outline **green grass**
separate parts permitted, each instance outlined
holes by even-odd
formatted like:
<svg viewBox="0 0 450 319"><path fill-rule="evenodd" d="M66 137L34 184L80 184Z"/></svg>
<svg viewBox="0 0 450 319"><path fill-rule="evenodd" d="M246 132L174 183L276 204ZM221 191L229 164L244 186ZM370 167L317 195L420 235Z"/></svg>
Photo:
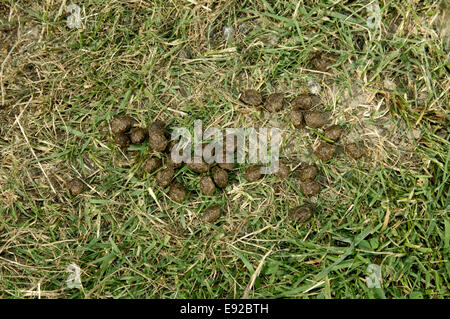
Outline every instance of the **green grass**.
<svg viewBox="0 0 450 319"><path fill-rule="evenodd" d="M0 1L0 43L8 44L7 53L0 51L3 106L0 110L0 298L34 298L39 283L41 298L241 298L248 291L249 298L448 298L450 285L449 148L449 45L443 14L449 10L448 1L381 1L381 28L367 29L367 1L220 1L197 0L198 6L185 1L76 1L85 16L81 30L66 27L67 14L59 1ZM174 178L186 185L190 196L181 205L171 201L151 176L142 175L140 166L151 153L145 144L121 151L112 140L108 122L117 114L128 114L144 127L157 117L174 126L193 127L194 119L212 127L280 127L283 135L282 158L294 167L303 160L319 165L322 192L310 200L299 191L299 182L293 175L282 182L271 175L254 184L245 181L244 164L231 173L229 187L211 197L197 193L200 176L183 167ZM237 100L242 88L257 88L261 93L285 92L289 100L306 88L309 79L321 84L323 107L346 132L338 146L361 140L371 151L370 157L357 162L340 152L330 163L320 163L310 152L322 139L312 131L294 129L289 122L289 105L276 114L243 107ZM313 218L305 224L296 224L287 218L288 209L311 200L318 206ZM198 222L203 210L213 204L221 204L226 212L213 226ZM82 269L82 289L66 288L66 267L74 262ZM368 265L381 265L383 283L380 289L366 287ZM329 73L316 72L311 61L317 51L325 52L331 59ZM73 177L82 178L86 185L85 193L71 198L64 184ZM223 26L232 25L237 32L227 43L221 36ZM260 272L251 286L252 274Z"/></svg>

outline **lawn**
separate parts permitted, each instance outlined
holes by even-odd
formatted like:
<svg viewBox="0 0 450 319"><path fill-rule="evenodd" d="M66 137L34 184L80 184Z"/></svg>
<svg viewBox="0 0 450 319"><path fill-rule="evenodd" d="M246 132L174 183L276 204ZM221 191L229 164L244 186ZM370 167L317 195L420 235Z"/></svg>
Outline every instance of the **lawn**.
<svg viewBox="0 0 450 319"><path fill-rule="evenodd" d="M449 215L450 103L450 1L238 0L132 0L75 0L81 20L74 19L77 12L67 12L68 1L0 0L0 298L434 298L450 298L450 219ZM204 127L233 128L279 128L282 138L280 157L293 171L285 180L270 174L253 183L244 178L248 162L236 166L230 173L228 186L209 197L199 192L200 175L184 166L177 170L175 180L185 185L189 196L181 203L174 202L156 182L154 174L143 173L142 164L151 156L161 156L149 150L147 142L120 149L113 140L110 123L116 115L129 115L140 127L147 127L155 120L165 121L169 127L185 127L192 132L195 119L203 122ZM345 129L333 159L323 163L313 152L324 138L320 129L296 128L291 124L290 101L304 92L316 92L332 123ZM286 103L280 111L269 112L263 108L244 105L239 98L244 89L256 89L264 96L277 92L284 92ZM306 162L319 168L320 194L310 197L303 195L295 170ZM312 219L302 224L289 218L289 209L307 203L315 205ZM201 222L202 212L211 205L220 205L224 213L214 224ZM366 147L368 155L356 161L347 155L344 146L354 141ZM67 285L70 264L80 268L81 286ZM68 190L73 177L84 181L84 192L73 197ZM375 275L378 285L370 285Z"/></svg>

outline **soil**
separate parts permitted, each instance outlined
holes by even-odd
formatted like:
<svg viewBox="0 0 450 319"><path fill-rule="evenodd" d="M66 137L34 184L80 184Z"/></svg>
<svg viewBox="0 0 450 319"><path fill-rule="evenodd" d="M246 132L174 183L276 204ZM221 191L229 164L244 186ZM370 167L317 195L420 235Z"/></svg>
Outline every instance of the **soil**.
<svg viewBox="0 0 450 319"><path fill-rule="evenodd" d="M205 222L212 223L219 219L221 215L221 207L217 205L215 205L210 207L205 210L202 216L202 221Z"/></svg>
<svg viewBox="0 0 450 319"><path fill-rule="evenodd" d="M313 211L310 205L305 204L305 205L298 206L293 208L288 212L288 216L292 219L296 221L296 222L303 223L309 220L312 216L313 215Z"/></svg>
<svg viewBox="0 0 450 319"><path fill-rule="evenodd" d="M180 203L184 201L187 195L187 193L185 187L181 183L175 182L171 184L169 191L169 197L174 201Z"/></svg>
<svg viewBox="0 0 450 319"><path fill-rule="evenodd" d="M165 169L159 171L156 175L156 180L158 185L163 188L167 187L171 182L175 174L175 172L173 168L169 166L170 167L163 168Z"/></svg>
<svg viewBox="0 0 450 319"><path fill-rule="evenodd" d="M261 104L262 102L262 97L256 90L250 89L245 91L241 94L240 100L246 104L249 105L253 106L257 106Z"/></svg>
<svg viewBox="0 0 450 319"><path fill-rule="evenodd" d="M219 167L213 167L212 172L213 179L217 187L221 188L225 188L227 186L228 182L228 175L227 171Z"/></svg>
<svg viewBox="0 0 450 319"><path fill-rule="evenodd" d="M332 159L336 150L336 148L335 146L328 143L322 142L317 148L315 151L316 156L321 160L324 162L328 161Z"/></svg>
<svg viewBox="0 0 450 319"><path fill-rule="evenodd" d="M205 195L210 196L214 195L215 191L216 191L216 187L214 183L212 178L209 176L205 176L201 178L200 183L200 187L201 193Z"/></svg>

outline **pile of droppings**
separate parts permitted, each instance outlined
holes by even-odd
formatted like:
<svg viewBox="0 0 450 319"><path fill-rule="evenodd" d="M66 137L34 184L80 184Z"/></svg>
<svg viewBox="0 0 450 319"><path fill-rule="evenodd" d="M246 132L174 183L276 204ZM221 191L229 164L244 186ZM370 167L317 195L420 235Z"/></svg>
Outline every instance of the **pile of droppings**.
<svg viewBox="0 0 450 319"><path fill-rule="evenodd" d="M337 143L345 130L340 126L335 124L327 126L330 121L328 113L320 110L321 100L318 95L302 93L296 96L291 102L290 119L291 123L295 128L300 129L309 128L323 138L314 151L315 156L323 163L331 161L337 152ZM258 106L263 105L264 109L270 112L277 112L281 110L285 103L284 93L272 93L265 100L255 89L250 89L242 92L240 100L250 106ZM318 195L321 190L321 184L315 180L318 175L318 168L314 165L304 165L298 172L297 177L301 182L299 187L302 194L308 197ZM293 208L289 215L299 222L306 222L312 215L312 204L307 204ZM367 150L356 143L350 143L344 147L346 154L353 159L358 160L367 154ZM246 178L249 182L254 182L262 177L258 165L247 167L245 174ZM313 58L312 63L317 70L324 72L328 71L328 63L320 54ZM286 179L289 175L289 168L283 163L279 163L279 170L275 175L281 179Z"/></svg>
<svg viewBox="0 0 450 319"><path fill-rule="evenodd" d="M121 148L123 149L127 148L130 144L140 144L144 142L147 137L147 133L146 129L142 128L133 128L135 122L130 118L126 116L117 116L110 123L115 143Z"/></svg>
<svg viewBox="0 0 450 319"><path fill-rule="evenodd" d="M207 163L203 160L192 160L186 163L175 161L172 157L172 150L178 141L170 141L170 135L165 122L156 120L147 128L135 127L136 122L128 116L121 115L114 117L110 123L113 140L123 150L127 149L131 144L143 144L148 138L148 148L152 151L152 155L144 161L141 167L142 172L154 178L157 185L162 189L168 188L168 197L173 201L181 204L190 196L184 184L173 180L185 165L190 171L200 175L198 184L200 193L206 196L214 196L229 185L229 175L235 168L233 163ZM321 104L320 96L304 93L297 96L290 102L291 106L290 119L293 126L298 129L308 128L323 138L314 151L315 156L323 163L331 160L336 153L337 143L344 131L342 127L334 124L327 127L329 120L328 114L317 109ZM272 93L265 98L257 91L252 89L242 91L239 99L248 106L261 107L270 112L278 112L286 105L285 93ZM319 171L315 164L303 164L298 170L296 176L300 181L299 189L304 196L309 197L317 195L321 192L321 184L316 181ZM287 215L300 224L307 221L313 216L314 206L310 202L291 209ZM223 208L214 204L203 211L201 221L211 223L219 219L222 214ZM245 169L244 177L249 183L255 183L264 177L260 165L251 165ZM367 150L355 142L344 146L345 153L353 159L358 160L367 154ZM68 184L67 188L72 196L80 195L84 189L84 184L79 178L74 178ZM290 176L291 170L285 162L278 162L278 170L274 175L282 181ZM224 158L234 158L237 146L235 137L234 148L227 146L225 136L223 140L224 152Z"/></svg>

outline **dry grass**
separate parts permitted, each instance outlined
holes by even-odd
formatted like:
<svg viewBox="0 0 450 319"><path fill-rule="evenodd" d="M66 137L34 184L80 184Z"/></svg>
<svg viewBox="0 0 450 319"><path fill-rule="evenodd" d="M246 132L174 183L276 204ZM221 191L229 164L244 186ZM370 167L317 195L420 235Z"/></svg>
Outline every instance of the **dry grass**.
<svg viewBox="0 0 450 319"><path fill-rule="evenodd" d="M152 298L235 298L244 296L266 298L278 296L332 298L415 297L442 298L448 296L450 222L448 218L449 98L448 34L444 16L449 10L433 1L380 2L383 22L378 30L367 29L365 4L348 1L130 1L110 1L103 5L89 0L76 2L82 7L83 29L68 29L64 2L49 0L42 3L21 0L0 2L0 273L0 297L37 297L32 293L39 283L41 298ZM208 127L279 127L283 133L282 156L294 168L304 161L319 165L323 190L317 197L307 199L298 189L299 181L293 176L282 182L271 176L250 184L243 177L244 165L233 171L230 186L213 198L197 194L199 176L183 168L176 177L190 192L189 200L179 204L172 202L150 177L140 174L140 166L150 153L144 144L121 152L112 141L108 122L115 114L129 114L143 127L156 118L167 121L170 126L192 127L194 119L201 119ZM295 130L290 123L288 105L277 115L243 105L238 99L242 88L255 88L264 94L284 92L288 101L308 88L312 81L320 85L321 109L329 112L332 123L342 125L346 131L339 144L339 153L330 163L320 163L311 152L322 139L313 130ZM307 201L312 201L319 207L314 218L305 225L293 225L286 217L289 208ZM370 149L370 158L358 162L350 159L342 152L343 144L359 140ZM222 204L226 213L216 225L204 226L198 220L203 209L212 204ZM367 265L373 263L383 266L383 289L374 291L365 285ZM82 268L83 290L65 288L66 267L73 262ZM66 182L77 176L87 185L84 193L74 198L66 192ZM317 71L310 61L317 52L325 52L332 61L327 72ZM223 26L233 26L235 33L227 42L222 35Z"/></svg>

